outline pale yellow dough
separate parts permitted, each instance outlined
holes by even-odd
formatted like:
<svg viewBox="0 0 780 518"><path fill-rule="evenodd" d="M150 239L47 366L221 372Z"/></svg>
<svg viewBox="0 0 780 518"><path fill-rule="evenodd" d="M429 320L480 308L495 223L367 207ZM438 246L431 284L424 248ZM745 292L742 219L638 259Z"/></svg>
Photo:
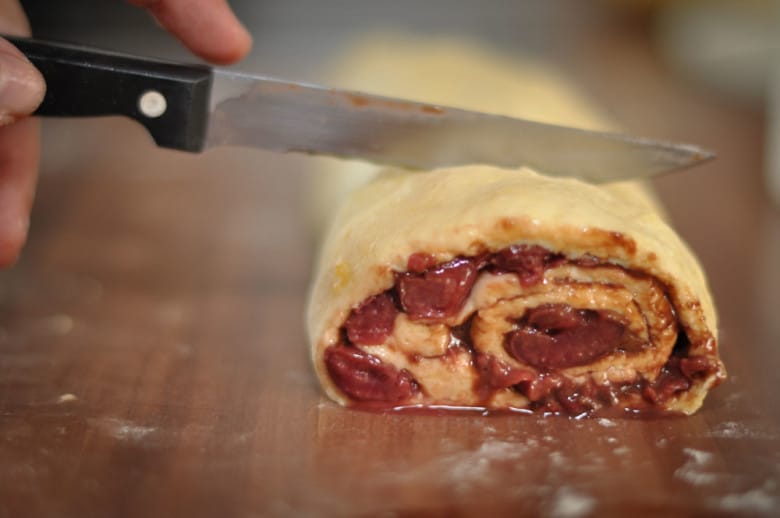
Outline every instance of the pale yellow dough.
<svg viewBox="0 0 780 518"><path fill-rule="evenodd" d="M330 380L323 360L325 348L339 343L341 328L350 311L370 296L393 287L395 272L405 272L408 257L415 253L432 254L440 262L522 243L537 244L573 259L586 256L654 277L666 290L671 313L691 341L691 356L717 352L717 317L701 266L686 245L667 224L653 196L642 184L627 182L596 186L572 179L552 178L526 168L511 170L485 166L458 167L419 173L380 169L372 165L339 161L323 161L317 180L313 222L327 222L311 287L306 318L314 368L326 393L338 403L349 404L349 399ZM433 41L386 36L359 41L334 72L335 83L355 89L588 128L610 128L610 124L571 88L569 82L548 67L520 57L498 57L497 53L455 41ZM467 358L450 359L446 365L435 358L446 346L441 324L439 328L397 320L396 331L387 344L362 348L386 362L408 370L424 386L424 395L418 394L412 404L480 404L471 389L476 375ZM634 362L606 361L567 372L573 378L622 379L640 372L653 380L665 358L650 358ZM616 283L610 267L588 279L577 278L587 273L572 268L547 271L537 303L561 298L554 293L556 282L574 293L587 283ZM609 307L637 299L636 314L625 317L645 336L651 331L641 326L654 313L642 314L641 305L668 304L642 287L630 288L627 283L621 292L608 295L586 307ZM485 310L485 323L500 313L498 306L532 295L531 291L496 285L489 289L511 295L490 297L475 287L466 311ZM724 377L721 364L717 370L668 402L667 409L690 413L699 408L709 388ZM528 400L508 389L494 397L486 406L523 408ZM668 354L674 342L674 322L665 322L658 337L658 354ZM410 365L407 352L417 341L425 359ZM501 356L501 347L485 345Z"/></svg>

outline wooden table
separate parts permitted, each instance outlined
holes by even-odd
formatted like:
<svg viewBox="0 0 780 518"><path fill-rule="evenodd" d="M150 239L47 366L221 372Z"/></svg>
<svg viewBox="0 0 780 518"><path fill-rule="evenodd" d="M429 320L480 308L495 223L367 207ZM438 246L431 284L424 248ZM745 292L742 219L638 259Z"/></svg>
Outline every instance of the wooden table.
<svg viewBox="0 0 780 518"><path fill-rule="evenodd" d="M367 516L550 515L554 516L775 515L780 511L780 260L780 211L771 207L761 191L762 121L757 112L702 92L671 77L655 59L644 41L617 30L592 35L565 55L571 72L632 130L693 141L718 150L720 158L708 166L656 181L679 231L694 247L708 272L720 312L723 355L731 377L710 395L703 409L693 417L637 421L465 415L428 416L382 415L340 409L320 395L309 366L302 317L311 254L300 207L308 159L250 151L214 151L200 157L153 149L142 130L122 120L49 123L45 130L46 153L29 244L18 266L0 275L0 516Z"/></svg>

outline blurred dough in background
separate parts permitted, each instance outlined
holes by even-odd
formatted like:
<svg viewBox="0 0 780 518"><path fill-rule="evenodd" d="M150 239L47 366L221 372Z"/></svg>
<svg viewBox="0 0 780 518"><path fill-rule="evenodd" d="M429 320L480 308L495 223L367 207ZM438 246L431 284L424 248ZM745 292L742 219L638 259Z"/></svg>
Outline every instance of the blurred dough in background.
<svg viewBox="0 0 780 518"><path fill-rule="evenodd" d="M780 60L778 56L780 45L780 2L773 0L690 0L657 2L660 6L655 25L655 37L661 55L681 75L735 99L766 106L767 124L765 166L767 188L775 203L780 205Z"/></svg>
<svg viewBox="0 0 780 518"><path fill-rule="evenodd" d="M705 1L667 2L666 7L659 12L656 23L656 38L661 54L679 73L731 96L750 101L761 101L767 93L774 62L774 53L778 43L777 0L709 0Z"/></svg>
<svg viewBox="0 0 780 518"><path fill-rule="evenodd" d="M482 44L462 38L423 38L402 33L384 32L355 38L359 44L347 45L347 50L330 68L326 80L330 86L407 99L438 105L450 106L497 114L509 114L543 122L585 126L590 129L608 129L613 126L602 114L594 111L568 79L548 64L518 52L503 55ZM366 183L379 172L380 166L364 162L319 158L311 179L307 207L312 232L315 237L321 235L329 220L330 215L347 193ZM539 102L540 99L557 99L555 104ZM523 74L534 79L530 81L517 81ZM436 63L435 70L420 64ZM486 86L481 77L490 77L490 84ZM371 56L384 56L380 62Z"/></svg>

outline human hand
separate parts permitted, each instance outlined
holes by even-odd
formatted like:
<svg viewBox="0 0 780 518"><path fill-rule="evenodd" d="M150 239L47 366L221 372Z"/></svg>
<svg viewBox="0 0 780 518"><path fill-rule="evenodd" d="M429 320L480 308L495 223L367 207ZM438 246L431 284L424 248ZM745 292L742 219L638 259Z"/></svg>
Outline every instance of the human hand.
<svg viewBox="0 0 780 518"><path fill-rule="evenodd" d="M13 264L26 238L39 161L39 122L28 117L37 107L44 97L45 85L42 76L20 51L7 41L0 37L0 268ZM0 33L18 36L29 36L30 29L22 8L17 0L0 0Z"/></svg>
<svg viewBox="0 0 780 518"><path fill-rule="evenodd" d="M39 122L28 116L36 110L45 95L45 82L36 68L9 42L0 37L0 268L10 266L15 262L26 239L39 164L40 147ZM183 42L192 52L212 62L223 64L235 62L247 54L251 46L251 37L234 16L225 0L127 0L133 4L148 9L162 26ZM0 33L17 36L28 36L30 32L29 24L18 0L0 0Z"/></svg>
<svg viewBox="0 0 780 518"><path fill-rule="evenodd" d="M209 61L220 64L228 64L237 61L246 55L251 47L251 36L235 17L226 0L128 0L131 4L148 9L161 25L176 37L195 54Z"/></svg>

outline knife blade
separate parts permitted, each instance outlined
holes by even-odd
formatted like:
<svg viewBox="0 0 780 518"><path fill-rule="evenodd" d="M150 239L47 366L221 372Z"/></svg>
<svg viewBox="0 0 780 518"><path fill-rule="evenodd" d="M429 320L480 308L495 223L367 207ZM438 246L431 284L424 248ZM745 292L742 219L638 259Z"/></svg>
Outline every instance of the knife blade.
<svg viewBox="0 0 780 518"><path fill-rule="evenodd" d="M713 154L697 146L587 130L324 87L196 65L179 64L61 43L21 38L9 38L41 71L47 83L47 94L36 114L46 116L76 116L127 115L144 125L159 146L195 152L216 146L246 146L276 151L331 155L417 169L428 169L469 164L488 164L506 167L529 166L549 175L578 177L595 183L645 177L694 165L712 158Z"/></svg>

